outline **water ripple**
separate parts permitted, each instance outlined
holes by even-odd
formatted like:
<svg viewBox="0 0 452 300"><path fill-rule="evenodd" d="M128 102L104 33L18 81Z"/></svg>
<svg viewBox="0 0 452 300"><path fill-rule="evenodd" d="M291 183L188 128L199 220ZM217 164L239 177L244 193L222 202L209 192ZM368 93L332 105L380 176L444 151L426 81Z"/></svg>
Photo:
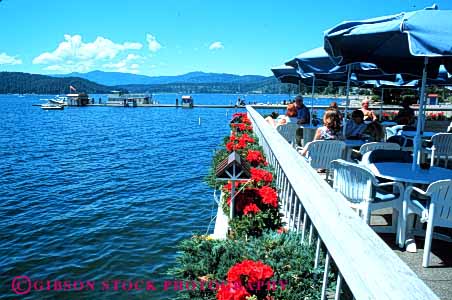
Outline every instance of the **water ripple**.
<svg viewBox="0 0 452 300"><path fill-rule="evenodd" d="M191 110L161 109L69 108L59 112L46 112L30 105L39 102L38 97L15 98L10 96L0 96L2 103L0 114L0 199L3 204L0 208L0 275L0 299L8 299L14 296L10 289L12 277L25 274L35 279L50 280L60 279L97 280L128 278L162 280L168 267L174 264L177 243L194 232L205 231L209 221L212 202L212 191L202 182L211 162L212 153L228 132L224 110L195 109ZM27 299L128 299L128 294L94 292L75 294L67 294L32 292ZM171 296L154 293L156 300ZM138 294L136 299L144 299L150 296ZM197 123L202 118L201 126Z"/></svg>

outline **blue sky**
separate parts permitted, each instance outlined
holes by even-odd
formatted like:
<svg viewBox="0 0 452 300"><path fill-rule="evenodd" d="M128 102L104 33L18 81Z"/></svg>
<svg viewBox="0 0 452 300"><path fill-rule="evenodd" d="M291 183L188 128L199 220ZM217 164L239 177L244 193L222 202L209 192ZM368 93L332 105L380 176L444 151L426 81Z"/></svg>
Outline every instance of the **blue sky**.
<svg viewBox="0 0 452 300"><path fill-rule="evenodd" d="M132 0L125 1L87 0L68 1L52 0L0 0L0 71L15 71L46 74L85 72L96 70L127 72L152 76L175 75L196 71L241 74L271 75L270 68L281 64L299 53L323 45L323 31L344 20L356 20L430 7L434 2L419 0L350 0L346 1L298 0L259 0L231 0L227 1L207 0ZM440 9L452 9L452 0L437 0Z"/></svg>

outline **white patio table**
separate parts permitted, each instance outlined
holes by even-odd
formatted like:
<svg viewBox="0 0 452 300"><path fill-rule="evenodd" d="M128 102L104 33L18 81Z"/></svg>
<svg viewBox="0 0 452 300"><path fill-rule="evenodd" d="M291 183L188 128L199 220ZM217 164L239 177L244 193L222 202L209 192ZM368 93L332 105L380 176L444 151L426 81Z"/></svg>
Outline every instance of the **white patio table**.
<svg viewBox="0 0 452 300"><path fill-rule="evenodd" d="M381 126L386 127L391 127L399 124L395 123L397 122L389 121L384 121L380 123Z"/></svg>
<svg viewBox="0 0 452 300"><path fill-rule="evenodd" d="M438 180L451 179L452 177L452 170L436 167L432 167L427 170L419 169L413 172L411 163L383 162L381 163L377 163L371 164L367 167L375 174L375 176L391 180L409 184L429 184Z"/></svg>
<svg viewBox="0 0 452 300"><path fill-rule="evenodd" d="M419 169L412 171L412 163L383 162L381 163L374 163L367 166L374 174L375 176L399 182L405 185L405 187L415 184L429 184L439 180L452 179L452 170L436 167L431 167L427 170ZM416 246L412 238L408 238L405 242L407 252L416 252ZM409 224L412 224L412 220L409 220ZM398 227L402 225L399 223Z"/></svg>
<svg viewBox="0 0 452 300"><path fill-rule="evenodd" d="M414 138L416 134L416 131L406 131L402 130L401 132L400 130L398 134L404 136L408 138ZM435 132L423 132L422 135L422 139L429 139L434 135L437 133Z"/></svg>

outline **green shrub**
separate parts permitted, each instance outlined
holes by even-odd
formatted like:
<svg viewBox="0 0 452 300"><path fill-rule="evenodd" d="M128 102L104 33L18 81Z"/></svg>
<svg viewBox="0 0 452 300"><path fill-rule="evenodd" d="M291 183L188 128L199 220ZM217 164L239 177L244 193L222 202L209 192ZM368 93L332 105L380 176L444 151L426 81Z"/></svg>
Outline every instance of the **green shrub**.
<svg viewBox="0 0 452 300"><path fill-rule="evenodd" d="M315 249L305 243L301 245L301 237L293 233L266 233L258 238L252 238L247 241L243 240L212 240L204 236L197 236L183 241L180 245L180 254L177 259L177 266L169 271L170 275L179 280L191 281L210 280L225 281L228 270L234 265L247 259L263 262L274 270L274 276L269 280L278 282L281 280L286 283L284 291L278 283L278 288L270 293L274 300L320 299L321 284L323 267L323 261L317 271L313 267ZM177 299L216 299L216 291L209 289L201 290L196 288L195 290L178 292Z"/></svg>

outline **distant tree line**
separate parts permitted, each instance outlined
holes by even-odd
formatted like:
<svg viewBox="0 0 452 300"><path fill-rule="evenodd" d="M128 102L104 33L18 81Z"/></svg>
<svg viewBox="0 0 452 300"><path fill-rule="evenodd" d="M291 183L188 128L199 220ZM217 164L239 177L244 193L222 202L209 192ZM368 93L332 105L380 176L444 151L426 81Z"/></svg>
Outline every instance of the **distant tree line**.
<svg viewBox="0 0 452 300"><path fill-rule="evenodd" d="M101 85L78 77L56 78L43 75L15 72L0 72L0 93L3 94L10 93L23 94L27 93L46 94L64 94L70 92L69 86L73 86L77 91L89 93L106 93L110 92L112 88L107 86Z"/></svg>
<svg viewBox="0 0 452 300"><path fill-rule="evenodd" d="M118 90L123 92L138 93L184 93L188 94L197 93L263 93L270 94L274 93L287 94L296 94L300 93L310 95L312 92L312 87L308 85L283 84L273 77L251 82L207 83L180 83L158 84L144 85L146 84L136 84L112 86L106 86L84 79L77 77L64 77L60 78L42 75L17 72L0 72L0 94L5 94L9 93L18 94L34 93L39 94L65 94L70 92L69 86L75 87L78 92L93 93L109 93L113 90ZM401 102L404 98L408 98L415 104L418 98L416 89L384 89L384 102L387 104L396 104ZM329 95L344 96L347 89L343 86L336 86L331 83L326 86L315 86L315 95ZM375 89L360 89L352 88L353 93L363 95L369 95L375 100L380 100L381 96L381 90ZM437 87L433 86L428 88L428 93L435 93L439 94L441 101L451 100L451 92L441 87Z"/></svg>
<svg viewBox="0 0 452 300"><path fill-rule="evenodd" d="M119 85L114 87L128 90L132 93L148 92L149 93L185 93L189 94L194 93L282 93L297 92L298 88L296 85L282 84L275 78L265 78L265 79L253 82L245 82L247 83L239 82L228 83L222 82L200 83L179 83L157 84L139 84Z"/></svg>

